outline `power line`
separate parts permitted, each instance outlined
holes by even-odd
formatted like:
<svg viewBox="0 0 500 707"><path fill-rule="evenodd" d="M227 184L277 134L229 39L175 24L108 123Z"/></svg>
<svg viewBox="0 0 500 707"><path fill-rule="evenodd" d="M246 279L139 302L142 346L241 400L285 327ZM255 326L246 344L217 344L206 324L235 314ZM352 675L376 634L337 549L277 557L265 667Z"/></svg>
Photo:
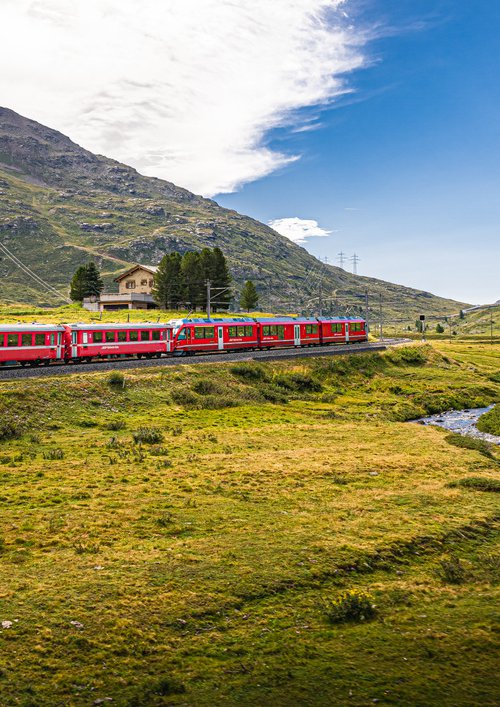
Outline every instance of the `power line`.
<svg viewBox="0 0 500 707"><path fill-rule="evenodd" d="M350 261L352 262L353 268L353 274L357 274L357 265L360 260L360 258L354 253L352 257L351 255Z"/></svg>
<svg viewBox="0 0 500 707"><path fill-rule="evenodd" d="M28 267L7 248L4 244L0 242L0 251L27 275L40 285L66 302L71 305L71 301L57 290L46 282Z"/></svg>
<svg viewBox="0 0 500 707"><path fill-rule="evenodd" d="M341 268L344 269L344 264L346 256L346 254L342 251L337 254L337 259Z"/></svg>

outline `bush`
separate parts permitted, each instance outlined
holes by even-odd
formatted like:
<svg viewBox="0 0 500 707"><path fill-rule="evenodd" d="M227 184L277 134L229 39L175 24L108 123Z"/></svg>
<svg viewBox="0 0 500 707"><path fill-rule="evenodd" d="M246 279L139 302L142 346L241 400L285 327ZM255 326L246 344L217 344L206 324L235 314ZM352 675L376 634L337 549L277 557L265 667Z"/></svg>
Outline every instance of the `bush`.
<svg viewBox="0 0 500 707"><path fill-rule="evenodd" d="M391 362L397 365L421 365L425 364L427 360L425 350L420 347L412 346L414 347L395 348L385 355Z"/></svg>
<svg viewBox="0 0 500 707"><path fill-rule="evenodd" d="M500 405L497 404L496 406L486 413L481 416L478 421L477 425L478 429L483 432L488 433L494 435L500 436Z"/></svg>
<svg viewBox="0 0 500 707"><path fill-rule="evenodd" d="M234 375L244 379L249 382L264 381L268 379L268 375L264 367L258 364L246 363L240 363L230 367L230 372Z"/></svg>
<svg viewBox="0 0 500 707"><path fill-rule="evenodd" d="M226 388L208 378L202 378L193 383L192 389L197 393L204 395L212 395L223 394L226 392Z"/></svg>
<svg viewBox="0 0 500 707"><path fill-rule="evenodd" d="M109 386L116 387L120 387L125 388L125 378L124 374L118 371L113 371L108 375L107 380Z"/></svg>
<svg viewBox="0 0 500 707"><path fill-rule="evenodd" d="M459 558L451 556L440 561L440 565L437 572L438 575L444 582L454 584L460 584L464 582L466 578L466 572Z"/></svg>
<svg viewBox="0 0 500 707"><path fill-rule="evenodd" d="M56 449L51 449L44 452L42 457L46 460L61 460L64 458L64 454L63 450L59 448L54 448Z"/></svg>
<svg viewBox="0 0 500 707"><path fill-rule="evenodd" d="M199 396L191 390L184 388L179 388L171 392L171 396L174 403L176 403L185 407L197 407L199 400Z"/></svg>
<svg viewBox="0 0 500 707"><path fill-rule="evenodd" d="M4 440L13 439L19 437L22 433L20 426L16 423L10 420L1 417L0 422L0 440Z"/></svg>
<svg viewBox="0 0 500 707"><path fill-rule="evenodd" d="M278 386L294 392L318 392L322 390L322 387L320 383L312 378L309 374L295 373L290 373L288 374L279 374L274 378L273 383Z"/></svg>
<svg viewBox="0 0 500 707"><path fill-rule="evenodd" d="M469 436L452 433L446 436L445 439L449 444L459 447L478 451L485 456L492 458L491 445L486 441Z"/></svg>
<svg viewBox="0 0 500 707"><path fill-rule="evenodd" d="M376 609L372 602L372 598L368 593L354 589L345 591L336 600L328 600L323 602L323 610L328 621L332 623L357 622L371 619L376 615Z"/></svg>
<svg viewBox="0 0 500 707"><path fill-rule="evenodd" d="M500 480L484 477L465 477L465 478L448 483L448 487L454 488L461 487L474 490L490 492L500 492Z"/></svg>
<svg viewBox="0 0 500 707"><path fill-rule="evenodd" d="M136 430L133 434L133 439L136 444L161 444L164 440L164 435L158 428L152 427L149 428L145 427Z"/></svg>
<svg viewBox="0 0 500 707"><path fill-rule="evenodd" d="M117 420L112 420L103 425L104 429L111 431L118 431L123 429L126 427L126 423L124 420L120 419L115 419Z"/></svg>

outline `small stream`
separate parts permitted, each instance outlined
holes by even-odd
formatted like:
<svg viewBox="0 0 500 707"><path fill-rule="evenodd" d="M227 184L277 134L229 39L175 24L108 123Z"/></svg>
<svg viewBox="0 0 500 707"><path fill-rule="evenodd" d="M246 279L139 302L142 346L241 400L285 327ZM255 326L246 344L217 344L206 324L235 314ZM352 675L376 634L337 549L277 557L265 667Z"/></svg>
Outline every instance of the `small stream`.
<svg viewBox="0 0 500 707"><path fill-rule="evenodd" d="M459 411L455 410L432 415L412 421L424 425L436 425L459 434L471 436L495 444L500 445L500 437L495 435L482 432L476 428L476 424L479 418L485 413L492 409L495 405L491 405L487 407L472 409L467 409Z"/></svg>

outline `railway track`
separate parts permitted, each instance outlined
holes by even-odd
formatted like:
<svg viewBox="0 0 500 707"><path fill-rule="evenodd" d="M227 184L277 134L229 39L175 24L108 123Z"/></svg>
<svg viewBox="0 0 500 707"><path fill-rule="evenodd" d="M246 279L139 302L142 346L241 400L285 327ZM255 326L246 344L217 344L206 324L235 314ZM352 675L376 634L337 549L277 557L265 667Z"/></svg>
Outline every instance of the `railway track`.
<svg viewBox="0 0 500 707"><path fill-rule="evenodd" d="M29 378L36 378L72 375L84 373L117 370L145 368L162 368L170 366L247 361L272 361L312 357L352 354L385 350L389 347L405 343L412 343L409 339L400 338L398 339L386 339L382 341L344 345L315 346L307 348L248 351L241 353L208 353L182 357L166 357L159 359L116 359L76 364L52 363L47 367L25 368L18 366L3 366L0 370L0 381L6 381Z"/></svg>

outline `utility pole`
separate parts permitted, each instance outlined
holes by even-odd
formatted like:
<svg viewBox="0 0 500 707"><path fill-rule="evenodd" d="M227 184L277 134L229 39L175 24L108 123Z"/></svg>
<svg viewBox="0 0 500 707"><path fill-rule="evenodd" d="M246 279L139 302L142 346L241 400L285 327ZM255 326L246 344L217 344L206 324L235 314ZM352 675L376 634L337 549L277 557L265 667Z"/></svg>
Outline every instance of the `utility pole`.
<svg viewBox="0 0 500 707"><path fill-rule="evenodd" d="M493 342L493 311L494 310L490 309L490 343L492 346Z"/></svg>
<svg viewBox="0 0 500 707"><path fill-rule="evenodd" d="M211 317L211 283L209 279L206 280L207 296L207 318L210 319Z"/></svg>
<svg viewBox="0 0 500 707"><path fill-rule="evenodd" d="M338 253L337 257L339 264L342 269L344 269L345 256L346 254L341 251L341 252Z"/></svg>
<svg viewBox="0 0 500 707"><path fill-rule="evenodd" d="M353 267L353 274L357 275L357 264L360 260L360 259L355 252L352 257L350 259L352 263Z"/></svg>
<svg viewBox="0 0 500 707"><path fill-rule="evenodd" d="M365 312L366 330L368 334L369 329L368 324L368 314L369 310L368 299L368 290L365 290Z"/></svg>
<svg viewBox="0 0 500 707"><path fill-rule="evenodd" d="M382 342L383 338L383 322L382 301L382 295L380 292L379 297L379 338Z"/></svg>

